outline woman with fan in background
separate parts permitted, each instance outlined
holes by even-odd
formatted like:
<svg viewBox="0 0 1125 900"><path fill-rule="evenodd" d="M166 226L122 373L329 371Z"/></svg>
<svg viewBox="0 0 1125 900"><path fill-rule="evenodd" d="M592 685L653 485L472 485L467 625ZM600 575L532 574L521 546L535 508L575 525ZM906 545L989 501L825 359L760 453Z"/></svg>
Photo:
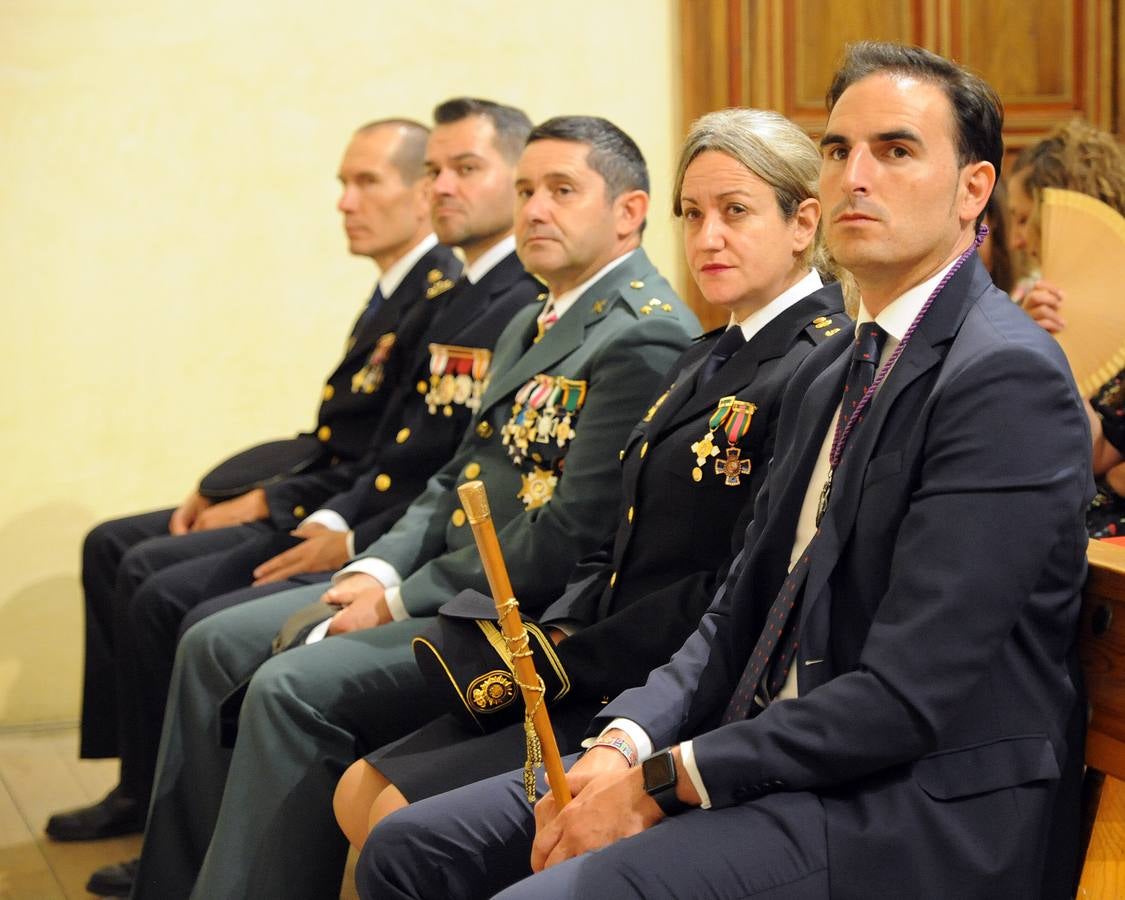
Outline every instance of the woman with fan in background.
<svg viewBox="0 0 1125 900"><path fill-rule="evenodd" d="M1125 216L1125 149L1111 136L1080 120L1073 120L1018 155L1008 182L1008 205L1013 249L1023 253L1033 268L1038 269L1041 247L1040 218L1044 188L1068 190L1091 196ZM1093 471L1098 480L1098 491L1087 513L1087 527L1091 538L1125 536L1125 370L1121 371L1095 393L1087 404L1093 438ZM1066 294L1063 288L1037 277L1020 296L1012 294L1034 320L1049 332L1056 333L1066 326L1062 310ZM1106 289L1118 290L1117 284Z"/></svg>

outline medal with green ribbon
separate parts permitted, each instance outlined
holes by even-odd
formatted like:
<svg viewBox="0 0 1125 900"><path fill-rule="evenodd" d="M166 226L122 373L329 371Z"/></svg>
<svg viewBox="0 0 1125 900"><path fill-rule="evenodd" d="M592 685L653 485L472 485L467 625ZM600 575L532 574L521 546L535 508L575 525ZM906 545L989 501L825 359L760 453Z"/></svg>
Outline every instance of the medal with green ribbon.
<svg viewBox="0 0 1125 900"><path fill-rule="evenodd" d="M714 474L724 476L726 486L737 486L740 482L740 476L751 472L751 460L740 458L741 451L737 444L749 431L756 405L748 401L737 400L733 395L721 399L709 420L707 433L698 441L691 445L691 450L695 456L696 465L692 470L692 479L697 482L703 481L703 466L709 458L719 457L720 450L715 441L715 432L721 430L727 441L725 457L714 461Z"/></svg>
<svg viewBox="0 0 1125 900"><path fill-rule="evenodd" d="M561 393L560 402L563 414L555 426L554 435L558 446L561 450L574 436L573 416L580 409L584 402L588 383L584 380L574 380L560 377L557 382Z"/></svg>

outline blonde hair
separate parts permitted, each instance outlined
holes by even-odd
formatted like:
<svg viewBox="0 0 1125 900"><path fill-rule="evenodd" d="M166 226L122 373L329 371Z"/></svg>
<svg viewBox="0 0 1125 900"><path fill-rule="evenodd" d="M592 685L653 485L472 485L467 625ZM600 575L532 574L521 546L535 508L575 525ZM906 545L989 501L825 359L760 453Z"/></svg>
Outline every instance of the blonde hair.
<svg viewBox="0 0 1125 900"><path fill-rule="evenodd" d="M731 108L706 114L693 123L685 140L678 164L673 191L673 212L676 217L682 216L681 194L686 171L691 162L704 151L717 151L731 157L772 188L783 220L791 220L804 200L818 197L818 182L821 159L819 149L800 127L776 112L749 108ZM818 222L816 236L801 255L800 262L833 278L837 277L837 270L824 245L822 230Z"/></svg>
<svg viewBox="0 0 1125 900"><path fill-rule="evenodd" d="M1021 152L1013 166L1012 175L1022 174L1022 186L1030 198L1038 205L1043 188L1057 188L1075 191L1098 199L1125 216L1125 151L1112 135L1102 132L1083 120L1075 119L1056 129L1044 139Z"/></svg>
<svg viewBox="0 0 1125 900"><path fill-rule="evenodd" d="M1041 239L1041 216L1043 189L1050 188L1070 190L1096 198L1125 216L1125 151L1112 135L1102 132L1083 120L1075 119L1057 128L1041 141L1021 151L1013 166L1009 181L1010 186L1016 180L1033 205L1028 225L1036 245Z"/></svg>

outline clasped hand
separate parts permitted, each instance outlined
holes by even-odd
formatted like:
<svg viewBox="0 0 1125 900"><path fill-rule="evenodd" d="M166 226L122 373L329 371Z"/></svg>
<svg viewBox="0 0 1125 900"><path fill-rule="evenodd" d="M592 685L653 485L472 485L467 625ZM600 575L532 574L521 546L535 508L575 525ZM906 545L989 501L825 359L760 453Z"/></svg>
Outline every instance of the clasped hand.
<svg viewBox="0 0 1125 900"><path fill-rule="evenodd" d="M629 768L623 756L615 749L595 746L575 763L566 775L573 799L560 811L552 794L548 793L537 802L535 808L536 834L532 848L531 868L537 872L585 852L595 850L645 830L664 818L662 811L645 791L640 767Z"/></svg>
<svg viewBox="0 0 1125 900"><path fill-rule="evenodd" d="M361 572L353 572L322 594L321 601L340 608L331 621L328 631L329 636L380 626L393 620L386 602L384 585L372 576Z"/></svg>
<svg viewBox="0 0 1125 900"><path fill-rule="evenodd" d="M303 539L300 543L280 553L263 563L254 570L254 586L281 581L302 573L334 571L342 567L348 558L347 533L330 530L321 523L303 524L290 534Z"/></svg>
<svg viewBox="0 0 1125 900"><path fill-rule="evenodd" d="M170 534L177 535L239 525L249 522L267 518L269 514L268 502L263 489L255 489L229 500L214 503L194 490L172 514L169 525Z"/></svg>

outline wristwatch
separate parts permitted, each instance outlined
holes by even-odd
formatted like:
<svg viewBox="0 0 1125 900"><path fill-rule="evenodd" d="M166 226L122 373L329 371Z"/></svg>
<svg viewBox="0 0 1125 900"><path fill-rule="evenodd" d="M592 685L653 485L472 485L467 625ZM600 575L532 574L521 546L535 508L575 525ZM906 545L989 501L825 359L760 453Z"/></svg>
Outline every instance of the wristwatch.
<svg viewBox="0 0 1125 900"><path fill-rule="evenodd" d="M674 756L669 748L655 754L641 763L644 789L655 801L664 813L669 816L677 814L687 809L689 805L680 800L676 794L677 774Z"/></svg>

